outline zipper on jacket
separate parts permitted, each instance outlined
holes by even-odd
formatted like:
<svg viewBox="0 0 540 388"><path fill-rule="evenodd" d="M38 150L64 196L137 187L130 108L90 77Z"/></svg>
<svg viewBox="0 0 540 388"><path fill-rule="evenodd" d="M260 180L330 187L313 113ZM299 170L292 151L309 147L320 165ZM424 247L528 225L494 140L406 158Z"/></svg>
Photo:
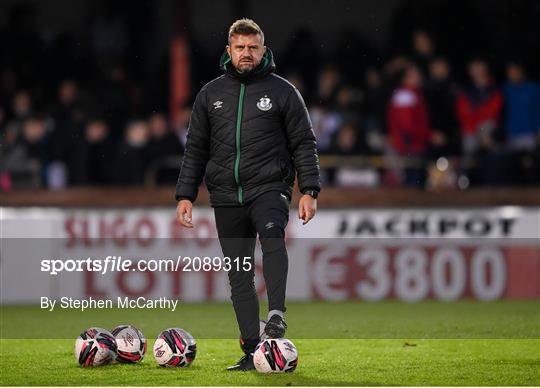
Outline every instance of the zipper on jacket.
<svg viewBox="0 0 540 388"><path fill-rule="evenodd" d="M240 182L239 171L240 154L241 126L243 114L243 109L245 90L245 84L241 83L240 86L240 92L239 96L238 105L236 125L236 156L234 170L234 174L236 183L238 188L237 195L239 203L243 205L244 200L243 195L243 189Z"/></svg>

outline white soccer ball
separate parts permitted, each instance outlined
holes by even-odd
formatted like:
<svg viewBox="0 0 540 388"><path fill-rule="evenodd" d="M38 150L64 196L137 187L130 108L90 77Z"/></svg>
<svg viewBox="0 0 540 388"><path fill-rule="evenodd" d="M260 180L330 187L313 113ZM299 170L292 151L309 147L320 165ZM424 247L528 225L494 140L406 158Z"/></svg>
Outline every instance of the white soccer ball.
<svg viewBox="0 0 540 388"><path fill-rule="evenodd" d="M283 338L277 339L267 339L258 344L254 353L253 359L256 370L261 373L274 373L291 372L296 369L298 361L298 355L296 347L290 340Z"/></svg>
<svg viewBox="0 0 540 388"><path fill-rule="evenodd" d="M265 328L267 321L263 320L260 320L260 329L259 340L262 341L269 338L267 334L265 332ZM239 339L239 341L241 350L243 351L242 344L243 346L243 340L241 336Z"/></svg>
<svg viewBox="0 0 540 388"><path fill-rule="evenodd" d="M113 361L116 357L117 345L115 338L110 332L102 328L96 327L92 327L82 332L76 340L74 350L75 356L79 364L84 367L105 365Z"/></svg>
<svg viewBox="0 0 540 388"><path fill-rule="evenodd" d="M123 363L135 363L139 362L143 359L147 349L147 342L142 332L132 325L120 325L111 331L117 342L117 361Z"/></svg>
<svg viewBox="0 0 540 388"><path fill-rule="evenodd" d="M189 333L182 329L178 328L170 328L161 332L154 344L153 351L154 357L159 365L165 367L182 367L189 366L194 360L196 356L196 341Z"/></svg>

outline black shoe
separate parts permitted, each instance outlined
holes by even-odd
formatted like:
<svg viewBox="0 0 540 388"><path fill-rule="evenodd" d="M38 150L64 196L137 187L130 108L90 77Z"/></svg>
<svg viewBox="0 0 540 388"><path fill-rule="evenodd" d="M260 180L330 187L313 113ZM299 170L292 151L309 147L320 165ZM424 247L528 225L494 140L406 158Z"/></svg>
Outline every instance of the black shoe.
<svg viewBox="0 0 540 388"><path fill-rule="evenodd" d="M275 314L270 318L266 324L265 329L265 333L271 338L283 338L285 334L286 328L287 330L287 325L281 316Z"/></svg>
<svg viewBox="0 0 540 388"><path fill-rule="evenodd" d="M226 370L229 371L245 371L254 370L255 368L253 361L253 354L246 354L234 365L227 368Z"/></svg>

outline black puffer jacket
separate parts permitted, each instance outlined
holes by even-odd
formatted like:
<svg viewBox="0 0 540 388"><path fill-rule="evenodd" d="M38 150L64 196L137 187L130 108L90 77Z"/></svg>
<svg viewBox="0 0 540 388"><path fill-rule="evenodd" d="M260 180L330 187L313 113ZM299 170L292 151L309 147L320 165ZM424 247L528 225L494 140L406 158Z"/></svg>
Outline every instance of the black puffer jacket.
<svg viewBox="0 0 540 388"><path fill-rule="evenodd" d="M210 193L211 206L239 206L265 192L277 189L291 196L296 172L298 176L300 192L309 189L320 190L319 162L316 147L316 143L308 113L302 98L296 88L287 81L273 73L275 66L271 52L268 48L260 64L246 75L237 73L226 52L221 59L221 66L225 74L206 84L197 95L192 112L185 151L176 189L176 199L195 200L203 177Z"/></svg>

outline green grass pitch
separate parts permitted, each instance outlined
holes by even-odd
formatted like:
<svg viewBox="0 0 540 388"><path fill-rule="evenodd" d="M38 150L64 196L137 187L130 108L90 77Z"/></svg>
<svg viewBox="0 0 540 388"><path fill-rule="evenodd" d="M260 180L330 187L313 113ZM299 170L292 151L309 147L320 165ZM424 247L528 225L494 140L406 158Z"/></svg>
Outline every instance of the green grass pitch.
<svg viewBox="0 0 540 388"><path fill-rule="evenodd" d="M290 328L286 336L295 342L299 352L299 367L292 374L262 375L255 372L225 372L225 368L240 357L235 320L231 306L225 303L182 304L175 313L163 310L89 310L82 313L74 310L59 310L50 313L35 307L0 307L0 384L5 385L103 385L195 386L200 385L237 386L401 385L540 385L540 306L538 301L510 301L485 303L464 301L449 303L426 302L413 304L394 302L369 303L357 302L335 303L288 303L287 319ZM99 326L110 329L121 323L130 323L140 328L149 340L149 352L140 365L112 365L96 368L80 368L73 355L74 338L86 327ZM159 368L155 362L150 351L154 339L162 329L175 326L185 328L198 339L198 351L196 361L188 368Z"/></svg>

